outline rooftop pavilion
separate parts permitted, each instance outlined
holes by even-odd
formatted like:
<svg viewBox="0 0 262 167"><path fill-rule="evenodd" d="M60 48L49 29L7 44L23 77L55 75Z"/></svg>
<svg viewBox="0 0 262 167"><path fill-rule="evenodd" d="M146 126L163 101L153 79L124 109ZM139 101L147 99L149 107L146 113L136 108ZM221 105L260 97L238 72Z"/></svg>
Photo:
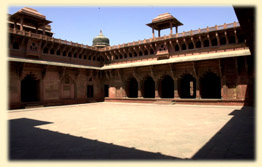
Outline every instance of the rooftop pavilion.
<svg viewBox="0 0 262 167"><path fill-rule="evenodd" d="M14 29L17 25L17 23L20 23L20 30L23 31L24 25L24 24L30 26L35 27L38 32L38 28L40 28L43 30L43 34L45 34L46 26L51 23L53 22L49 20L46 20L46 17L38 12L37 10L31 8L25 7L24 7L12 15L10 15L10 20L14 22Z"/></svg>
<svg viewBox="0 0 262 167"><path fill-rule="evenodd" d="M176 33L178 33L178 26L184 25L169 13L163 13L165 14L161 14L157 16L157 17L152 20L152 23L145 24L148 26L152 28L152 34L153 38L155 37L154 32L154 30L158 30L158 37L160 37L160 32L163 28L164 29L170 28L170 35L174 34L173 33L172 27L176 27Z"/></svg>

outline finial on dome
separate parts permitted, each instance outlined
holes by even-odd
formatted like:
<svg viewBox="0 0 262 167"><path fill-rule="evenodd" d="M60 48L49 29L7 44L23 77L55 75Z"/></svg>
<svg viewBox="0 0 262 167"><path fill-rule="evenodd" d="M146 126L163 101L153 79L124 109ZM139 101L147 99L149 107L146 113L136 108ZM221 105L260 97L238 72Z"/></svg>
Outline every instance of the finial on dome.
<svg viewBox="0 0 262 167"><path fill-rule="evenodd" d="M100 30L100 35L102 35L102 30Z"/></svg>

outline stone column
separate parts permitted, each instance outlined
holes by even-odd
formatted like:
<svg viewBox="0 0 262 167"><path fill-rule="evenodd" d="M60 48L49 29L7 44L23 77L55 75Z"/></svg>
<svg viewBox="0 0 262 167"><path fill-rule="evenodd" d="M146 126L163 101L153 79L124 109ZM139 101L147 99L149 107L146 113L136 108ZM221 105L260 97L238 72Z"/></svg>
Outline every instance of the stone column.
<svg viewBox="0 0 262 167"><path fill-rule="evenodd" d="M116 96L116 88L110 85L109 90L109 97L111 98L115 98Z"/></svg>
<svg viewBox="0 0 262 167"><path fill-rule="evenodd" d="M158 37L160 37L160 30L158 30Z"/></svg>
<svg viewBox="0 0 262 167"><path fill-rule="evenodd" d="M172 23L170 21L170 35L174 34L173 33L172 28Z"/></svg>
<svg viewBox="0 0 262 167"><path fill-rule="evenodd" d="M40 102L44 102L44 91L45 89L44 78L43 78L38 81L40 82L39 85L40 83L39 88L39 100Z"/></svg>
<svg viewBox="0 0 262 167"><path fill-rule="evenodd" d="M229 44L229 39L228 38L226 30L224 34L225 34L226 42L226 44Z"/></svg>
<svg viewBox="0 0 262 167"><path fill-rule="evenodd" d="M196 77L196 99L201 99L200 88L200 78L198 77Z"/></svg>
<svg viewBox="0 0 262 167"><path fill-rule="evenodd" d="M25 18L21 17L20 22L20 30L23 31L23 23L24 19Z"/></svg>
<svg viewBox="0 0 262 167"><path fill-rule="evenodd" d="M153 27L152 30L152 38L155 38L154 29Z"/></svg>
<svg viewBox="0 0 262 167"><path fill-rule="evenodd" d="M159 96L158 87L158 83L159 82L155 81L155 98L161 98Z"/></svg>
<svg viewBox="0 0 262 167"><path fill-rule="evenodd" d="M223 92L224 88L225 83L226 85L225 78L222 74L221 79L221 99L224 99L224 90Z"/></svg>
<svg viewBox="0 0 262 167"><path fill-rule="evenodd" d="M141 87L141 81L139 80L137 80L138 84L138 98L142 98Z"/></svg>
<svg viewBox="0 0 262 167"><path fill-rule="evenodd" d="M127 97L126 93L126 89L124 88L126 88L126 84L124 83L122 83L122 88L121 86L122 92L122 97L125 98ZM123 82L123 81L122 80L122 82Z"/></svg>
<svg viewBox="0 0 262 167"><path fill-rule="evenodd" d="M178 33L178 26L176 26L176 33Z"/></svg>
<svg viewBox="0 0 262 167"><path fill-rule="evenodd" d="M16 29L17 23L15 20L14 24L14 28L12 29Z"/></svg>
<svg viewBox="0 0 262 167"><path fill-rule="evenodd" d="M36 26L36 33L38 33L38 26Z"/></svg>
<svg viewBox="0 0 262 167"><path fill-rule="evenodd" d="M235 29L234 31L235 39L236 43L240 43L238 41L237 33Z"/></svg>
<svg viewBox="0 0 262 167"><path fill-rule="evenodd" d="M174 80L174 97L175 99L179 99L180 98L178 92L178 78L175 77Z"/></svg>
<svg viewBox="0 0 262 167"><path fill-rule="evenodd" d="M45 25L43 25L43 35L45 35Z"/></svg>

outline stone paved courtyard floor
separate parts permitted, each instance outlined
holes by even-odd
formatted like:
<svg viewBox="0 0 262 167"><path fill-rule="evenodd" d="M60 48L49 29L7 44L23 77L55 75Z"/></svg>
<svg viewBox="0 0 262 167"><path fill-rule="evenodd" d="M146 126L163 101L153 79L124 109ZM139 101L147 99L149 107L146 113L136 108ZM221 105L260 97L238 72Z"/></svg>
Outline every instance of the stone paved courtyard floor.
<svg viewBox="0 0 262 167"><path fill-rule="evenodd" d="M255 151L254 114L254 108L250 107L231 106L191 105L135 104L137 103L116 103L105 102L101 103L94 103L51 107L47 107L18 110L10 110L8 114L9 120L9 157L11 160L32 159L76 160L109 159L135 159L198 159L202 160L211 159L238 159L253 160Z"/></svg>

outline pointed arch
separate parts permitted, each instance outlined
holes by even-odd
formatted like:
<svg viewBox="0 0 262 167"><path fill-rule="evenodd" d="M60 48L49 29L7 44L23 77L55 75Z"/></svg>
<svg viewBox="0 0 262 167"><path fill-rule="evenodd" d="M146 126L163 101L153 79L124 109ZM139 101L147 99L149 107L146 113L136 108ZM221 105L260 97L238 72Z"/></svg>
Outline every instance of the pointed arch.
<svg viewBox="0 0 262 167"><path fill-rule="evenodd" d="M221 86L220 77L218 76L214 73L210 71L208 71L201 77L200 78L200 90L201 98L207 98L216 99L220 99L221 97Z"/></svg>
<svg viewBox="0 0 262 167"><path fill-rule="evenodd" d="M26 75L22 81L21 82L21 101L24 102L32 102L39 101L40 99L40 80L35 77L36 76L30 73L31 74Z"/></svg>
<svg viewBox="0 0 262 167"><path fill-rule="evenodd" d="M167 75L165 75L161 78L160 83L160 85L159 86L161 91L158 92L161 94L159 94L161 98L174 98L174 81L171 76Z"/></svg>
<svg viewBox="0 0 262 167"><path fill-rule="evenodd" d="M179 86L179 90L178 91L180 98L195 98L196 96L196 80L191 74L185 73L187 74L182 75L179 80L178 82Z"/></svg>
<svg viewBox="0 0 262 167"><path fill-rule="evenodd" d="M127 80L126 89L127 97L132 98L137 98L138 96L138 84L137 80L133 77L131 77Z"/></svg>
<svg viewBox="0 0 262 167"><path fill-rule="evenodd" d="M146 76L144 80L143 81L143 85L142 94L144 98L154 98L155 96L155 83L152 77L150 76Z"/></svg>

